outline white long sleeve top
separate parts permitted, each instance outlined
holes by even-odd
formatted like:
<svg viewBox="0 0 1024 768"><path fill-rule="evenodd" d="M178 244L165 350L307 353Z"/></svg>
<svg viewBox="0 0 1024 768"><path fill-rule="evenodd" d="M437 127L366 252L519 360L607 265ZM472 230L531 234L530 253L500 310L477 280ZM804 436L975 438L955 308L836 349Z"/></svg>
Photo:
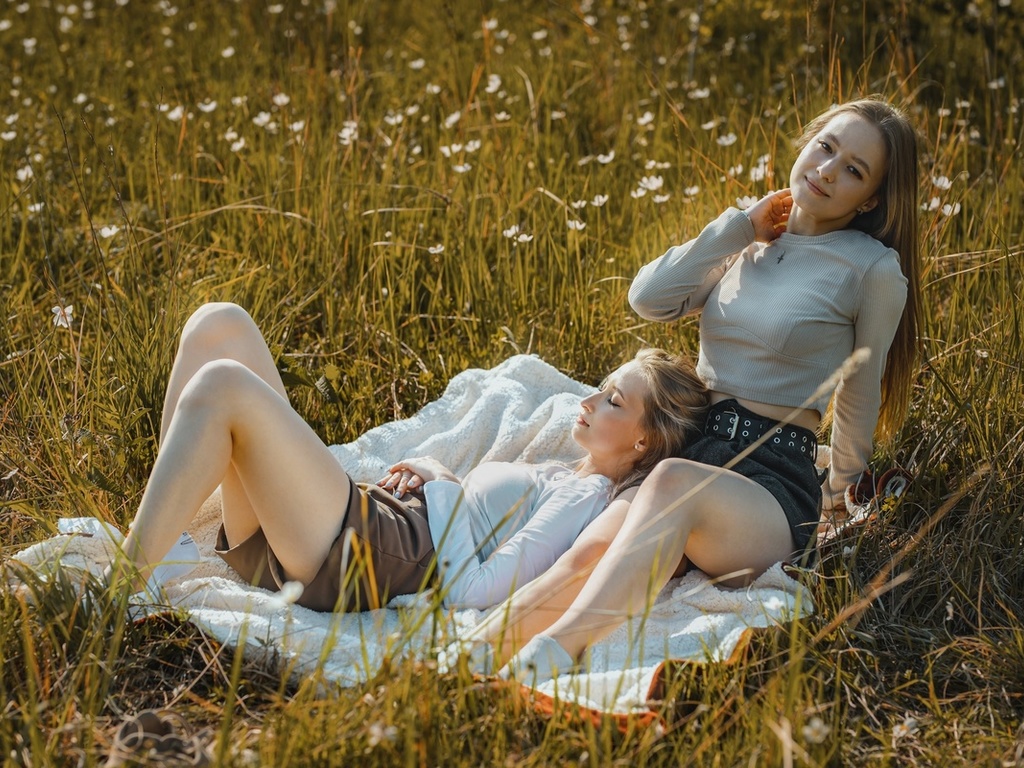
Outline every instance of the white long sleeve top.
<svg viewBox="0 0 1024 768"><path fill-rule="evenodd" d="M449 607L488 608L502 601L515 590L547 570L569 548L583 529L609 505L613 482L601 475L580 476L561 465L536 465L490 462L477 466L459 483L441 480L427 482L424 486L429 526L439 565L440 586Z"/></svg>
<svg viewBox="0 0 1024 768"><path fill-rule="evenodd" d="M856 349L869 349L868 359L835 386L830 471L822 487L825 508L831 508L868 465L881 402L881 376L906 301L907 281L901 272L898 253L863 232L845 229L818 236L783 234L770 244L754 242L754 228L743 212L731 207L688 243L674 247L639 271L628 292L631 305L643 318L665 322L700 310L698 374L709 388L757 402L794 407L804 405L824 414L832 389L813 395Z"/></svg>

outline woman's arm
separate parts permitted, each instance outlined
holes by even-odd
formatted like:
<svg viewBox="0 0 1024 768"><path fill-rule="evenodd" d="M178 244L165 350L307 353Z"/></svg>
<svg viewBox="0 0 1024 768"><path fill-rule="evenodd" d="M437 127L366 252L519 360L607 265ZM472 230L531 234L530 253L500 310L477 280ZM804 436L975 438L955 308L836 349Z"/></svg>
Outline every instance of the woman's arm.
<svg viewBox="0 0 1024 768"><path fill-rule="evenodd" d="M750 219L736 208L730 208L705 227L698 237L680 246L674 246L659 258L641 268L630 286L629 301L635 312L646 319L663 322L673 320L701 308L713 287L720 281L739 253L755 240L755 231Z"/></svg>
<svg viewBox="0 0 1024 768"><path fill-rule="evenodd" d="M473 632L472 639L486 642L494 646L494 658L500 667L520 647L533 636L542 632L564 613L579 593L593 568L607 550L621 527L637 488L631 488L620 494L596 520L586 527L567 552L563 554L551 568L521 588L505 602L495 608Z"/></svg>
<svg viewBox="0 0 1024 768"><path fill-rule="evenodd" d="M438 493L460 493L454 488L438 482L427 486L428 511L438 559L443 565L441 572L443 596L448 605L486 609L511 595L517 586L527 583L546 571L570 548L584 529L606 509L603 480L595 476L560 485L534 512L524 526L499 547L483 562L478 560L479 544L453 530L458 521L440 520L430 511L436 508L453 509L453 517L457 516L461 501L456 495L436 505L434 501Z"/></svg>
<svg viewBox="0 0 1024 768"><path fill-rule="evenodd" d="M855 327L854 349L867 348L871 351L868 360L839 383L834 397L830 471L822 487L824 510L830 510L843 504L845 490L867 468L872 454L873 438L881 403L881 381L889 348L896 332L906 299L906 280L900 271L898 260L892 257L880 259L868 270L862 283L862 297Z"/></svg>

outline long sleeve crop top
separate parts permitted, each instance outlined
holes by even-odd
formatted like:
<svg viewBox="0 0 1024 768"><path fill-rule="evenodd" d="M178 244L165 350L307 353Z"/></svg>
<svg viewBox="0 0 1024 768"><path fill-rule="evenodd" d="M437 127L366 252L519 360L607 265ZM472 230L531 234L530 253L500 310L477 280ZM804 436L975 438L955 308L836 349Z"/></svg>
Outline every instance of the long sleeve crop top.
<svg viewBox="0 0 1024 768"><path fill-rule="evenodd" d="M582 530L609 505L613 482L601 475L580 476L560 465L536 465L490 462L477 466L459 483L444 480L430 481L424 485L429 527L439 566L440 584L446 605L470 608L489 608L551 567L570 547Z"/></svg>
<svg viewBox="0 0 1024 768"><path fill-rule="evenodd" d="M794 407L803 405L824 413L833 391L817 392L854 350L865 348L870 352L864 364L842 377L835 388L830 472L822 487L826 509L842 500L845 489L868 466L881 400L881 376L906 301L907 281L901 271L897 253L863 232L845 229L813 237L784 233L770 244L754 242L754 227L742 212L732 207L708 225L694 240L673 248L641 269L631 285L628 299L637 313L648 320L669 321L701 310L699 330L700 344L697 372L709 388L752 401Z"/></svg>

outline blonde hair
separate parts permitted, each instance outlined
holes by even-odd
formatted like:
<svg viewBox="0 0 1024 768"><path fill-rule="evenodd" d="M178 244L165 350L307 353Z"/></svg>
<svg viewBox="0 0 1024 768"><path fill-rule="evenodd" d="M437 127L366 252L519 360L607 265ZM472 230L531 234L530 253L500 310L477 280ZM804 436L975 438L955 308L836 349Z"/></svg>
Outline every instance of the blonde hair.
<svg viewBox="0 0 1024 768"><path fill-rule="evenodd" d="M645 436L645 449L630 471L616 485L615 493L636 484L650 473L658 463L667 458L681 455L686 446L702 435L709 404L709 391L698 376L691 361L684 356L671 354L661 349L643 349L632 359L647 386L643 401L643 411L640 427Z"/></svg>
<svg viewBox="0 0 1024 768"><path fill-rule="evenodd" d="M914 128L903 112L880 98L871 97L838 105L809 122L796 145L802 150L835 116L852 113L872 123L880 133L886 150L886 172L878 191L878 205L871 210L856 215L849 226L870 235L899 254L902 273L908 281L906 303L893 341L888 351L881 386L882 401L879 416L879 432L887 437L893 435L902 423L908 407L912 381L917 366L921 303L917 192L918 188L917 140Z"/></svg>

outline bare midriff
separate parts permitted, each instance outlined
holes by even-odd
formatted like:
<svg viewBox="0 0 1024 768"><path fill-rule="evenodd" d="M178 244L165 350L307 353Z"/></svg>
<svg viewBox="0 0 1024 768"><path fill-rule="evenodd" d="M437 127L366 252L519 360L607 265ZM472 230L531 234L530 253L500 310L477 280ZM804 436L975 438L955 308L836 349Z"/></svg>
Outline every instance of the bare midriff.
<svg viewBox="0 0 1024 768"><path fill-rule="evenodd" d="M820 421L820 415L816 409L802 409L757 402L734 396L724 392L712 391L710 395L712 404L729 399L734 399L743 407L765 418L777 421L783 421L814 431L818 428Z"/></svg>

